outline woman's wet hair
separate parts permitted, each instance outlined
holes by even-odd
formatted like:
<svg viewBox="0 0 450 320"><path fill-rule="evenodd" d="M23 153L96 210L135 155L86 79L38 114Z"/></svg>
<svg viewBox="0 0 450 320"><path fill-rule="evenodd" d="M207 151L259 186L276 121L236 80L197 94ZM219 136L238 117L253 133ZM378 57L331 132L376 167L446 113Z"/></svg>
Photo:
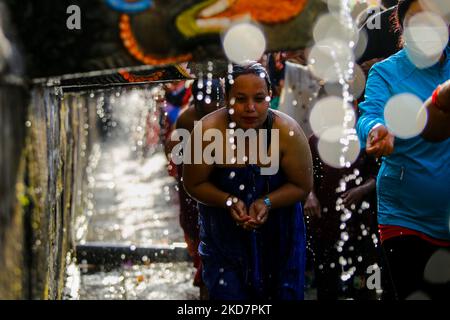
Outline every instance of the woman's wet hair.
<svg viewBox="0 0 450 320"><path fill-rule="evenodd" d="M225 91L227 96L231 90L232 84L230 81L231 79L234 81L240 76L249 74L253 74L265 79L266 84L269 93L272 89L270 78L266 69L259 63L254 61L241 65L237 64L232 64L232 72L228 73L228 78L225 82ZM230 80L230 75L232 76Z"/></svg>
<svg viewBox="0 0 450 320"><path fill-rule="evenodd" d="M399 0L397 7L394 14L393 18L396 24L396 27L399 32L403 32L404 26L404 22L406 14L412 4L419 0Z"/></svg>
<svg viewBox="0 0 450 320"><path fill-rule="evenodd" d="M398 46L400 49L403 48L404 44L404 40L402 36L404 29L404 22L406 14L410 7L414 2L419 0L399 0L396 8L393 12L390 18L390 19L392 26L392 30L398 34L399 34L399 41Z"/></svg>

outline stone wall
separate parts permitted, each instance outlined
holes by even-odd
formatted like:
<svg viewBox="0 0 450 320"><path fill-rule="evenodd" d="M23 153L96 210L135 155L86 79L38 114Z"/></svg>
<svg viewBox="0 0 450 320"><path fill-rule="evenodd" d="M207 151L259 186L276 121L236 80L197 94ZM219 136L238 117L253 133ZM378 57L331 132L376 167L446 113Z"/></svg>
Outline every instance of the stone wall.
<svg viewBox="0 0 450 320"><path fill-rule="evenodd" d="M0 298L19 298L24 296L27 290L25 245L24 214L20 201L24 201L24 173L25 163L24 159L25 123L27 106L25 90L14 86L0 86L0 93Z"/></svg>
<svg viewBox="0 0 450 320"><path fill-rule="evenodd" d="M24 148L26 133L25 121L27 116L28 98L28 91L23 82L22 57L18 52L16 38L9 17L7 7L0 0L0 298L8 299L21 298L27 296L29 285L27 274L27 256L26 251L27 243L25 225L25 214L26 200L24 183L25 179L25 169L26 163L24 153Z"/></svg>
<svg viewBox="0 0 450 320"><path fill-rule="evenodd" d="M26 92L18 92L19 89L7 88L0 92L0 170L1 174L0 189L1 200L0 225L0 298L62 299L66 261L71 260L71 253L74 247L71 227L76 217L83 214L85 201L86 170L89 152L92 142L89 138L89 127L95 127L95 107L90 109L84 96L62 96L61 92L53 88L35 87L31 92L28 105L25 100Z"/></svg>

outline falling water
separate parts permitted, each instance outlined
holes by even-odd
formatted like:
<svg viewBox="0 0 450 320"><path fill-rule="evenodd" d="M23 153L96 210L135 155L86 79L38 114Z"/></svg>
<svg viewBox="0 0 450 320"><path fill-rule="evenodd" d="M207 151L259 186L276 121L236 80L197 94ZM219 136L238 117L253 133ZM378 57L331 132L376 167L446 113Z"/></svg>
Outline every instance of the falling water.
<svg viewBox="0 0 450 320"><path fill-rule="evenodd" d="M99 136L88 156L89 160L86 170L88 186L86 198L86 212L77 219L74 230L78 247L78 257L70 261L67 273L66 298L71 299L198 299L198 292L192 284L194 270L186 255L173 262L165 262L167 254L175 249L185 250L184 237L178 221L178 197L175 180L167 174L167 161L161 143L162 128L159 123L163 121L162 87L158 85L142 87L111 89L86 93L77 96L79 107L94 107L98 118L97 125L86 129L90 132L97 131ZM86 255L83 248L91 246L124 250L119 257L100 257L105 253L97 252L98 257ZM137 259L136 256L144 247L149 253ZM106 265L99 265L97 261L104 261Z"/></svg>

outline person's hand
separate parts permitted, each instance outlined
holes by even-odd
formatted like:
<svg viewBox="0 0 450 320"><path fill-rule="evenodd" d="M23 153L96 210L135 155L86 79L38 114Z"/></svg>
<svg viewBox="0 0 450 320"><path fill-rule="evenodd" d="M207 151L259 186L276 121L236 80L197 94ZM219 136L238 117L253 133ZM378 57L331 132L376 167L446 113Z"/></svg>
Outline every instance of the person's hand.
<svg viewBox="0 0 450 320"><path fill-rule="evenodd" d="M310 192L307 198L304 209L305 210L305 214L311 218L321 218L321 206L319 201L315 195L314 192Z"/></svg>
<svg viewBox="0 0 450 320"><path fill-rule="evenodd" d="M232 201L232 203L229 209L231 216L238 226L243 226L247 221L251 219L247 212L247 208L245 204L242 200L235 198L238 201Z"/></svg>
<svg viewBox="0 0 450 320"><path fill-rule="evenodd" d="M369 60L362 63L360 66L364 73L367 75L374 64L380 62L381 60L382 62L384 58L375 58L370 60Z"/></svg>
<svg viewBox="0 0 450 320"><path fill-rule="evenodd" d="M394 149L394 135L388 131L388 130L385 126L380 124L375 126L370 132L367 138L366 149L367 153L374 156L378 158L382 156L386 156L392 153Z"/></svg>
<svg viewBox="0 0 450 320"><path fill-rule="evenodd" d="M304 50L299 50L285 53L284 56L285 56L284 59L291 62L302 65L307 65L307 58L306 49L302 49Z"/></svg>
<svg viewBox="0 0 450 320"><path fill-rule="evenodd" d="M258 199L250 205L249 212L250 219L243 225L244 229L249 230L255 229L260 227L267 221L269 209L265 203L262 199Z"/></svg>
<svg viewBox="0 0 450 320"><path fill-rule="evenodd" d="M343 193L341 196L344 206L348 208L349 207L354 204L355 206L361 202L366 193L363 187L362 186L360 187L356 187L349 190Z"/></svg>

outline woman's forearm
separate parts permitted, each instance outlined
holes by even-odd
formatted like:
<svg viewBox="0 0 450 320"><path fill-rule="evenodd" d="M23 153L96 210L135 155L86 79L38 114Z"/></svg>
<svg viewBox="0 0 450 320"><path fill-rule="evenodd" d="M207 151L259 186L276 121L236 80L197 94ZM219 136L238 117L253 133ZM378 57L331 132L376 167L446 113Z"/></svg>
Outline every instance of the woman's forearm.
<svg viewBox="0 0 450 320"><path fill-rule="evenodd" d="M439 109L445 113L450 113L450 80L442 84L438 94L436 98L436 102L438 103L439 107Z"/></svg>
<svg viewBox="0 0 450 320"><path fill-rule="evenodd" d="M271 202L273 209L284 207L292 205L297 202L301 201L305 201L308 195L311 190L306 190L301 188L294 184L290 183L286 183L276 190L267 195Z"/></svg>
<svg viewBox="0 0 450 320"><path fill-rule="evenodd" d="M228 207L227 206L227 201L230 195L227 193L219 189L213 184L209 182L204 182L193 186L185 185L185 189L192 198L199 202L208 206L224 208Z"/></svg>
<svg viewBox="0 0 450 320"><path fill-rule="evenodd" d="M361 189L362 187L365 195L369 194L374 191L375 191L376 187L376 182L375 178L370 177L362 186L361 184Z"/></svg>
<svg viewBox="0 0 450 320"><path fill-rule="evenodd" d="M433 97L427 100L424 105L427 111L428 118L426 126L422 133L422 137L427 140L433 142L440 142L445 140L450 137L450 81L443 84L437 94L433 94Z"/></svg>

